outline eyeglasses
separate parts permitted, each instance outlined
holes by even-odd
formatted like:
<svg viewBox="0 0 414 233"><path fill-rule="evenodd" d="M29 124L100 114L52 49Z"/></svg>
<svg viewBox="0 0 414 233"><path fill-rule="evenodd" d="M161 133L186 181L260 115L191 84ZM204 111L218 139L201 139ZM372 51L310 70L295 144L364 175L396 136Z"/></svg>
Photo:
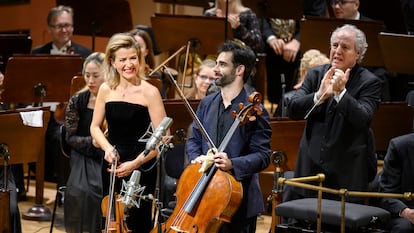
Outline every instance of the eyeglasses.
<svg viewBox="0 0 414 233"><path fill-rule="evenodd" d="M331 0L331 6L334 7L338 4L340 7L341 7L346 4L349 3L355 3L355 1L349 0Z"/></svg>
<svg viewBox="0 0 414 233"><path fill-rule="evenodd" d="M203 82L208 81L209 83L213 83L216 79L216 78L204 76L205 75L201 76L198 76Z"/></svg>
<svg viewBox="0 0 414 233"><path fill-rule="evenodd" d="M68 30L73 28L73 25L71 24L59 24L55 25L50 25L48 26L56 30L64 30L62 29Z"/></svg>

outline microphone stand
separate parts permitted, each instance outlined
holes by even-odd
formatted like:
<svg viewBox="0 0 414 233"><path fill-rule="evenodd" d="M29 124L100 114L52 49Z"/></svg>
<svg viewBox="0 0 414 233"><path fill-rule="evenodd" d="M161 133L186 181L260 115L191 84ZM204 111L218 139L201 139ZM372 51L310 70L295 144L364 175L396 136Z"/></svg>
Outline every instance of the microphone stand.
<svg viewBox="0 0 414 233"><path fill-rule="evenodd" d="M282 86L281 84L282 89L281 110L281 117L286 117L285 94L285 90L286 86L285 81L285 77L283 73L279 76L281 76L281 82Z"/></svg>
<svg viewBox="0 0 414 233"><path fill-rule="evenodd" d="M159 215L162 213L163 202L160 200L160 196L161 184L164 180L162 174L162 170L164 166L164 156L166 151L172 147L171 145L162 144L161 148L159 151L159 160L157 163L157 176L155 190L155 195L154 199L155 203L155 219L154 224L156 224L157 225L153 227L157 227L157 232L160 233L162 232L162 228L161 226L163 221L161 219Z"/></svg>

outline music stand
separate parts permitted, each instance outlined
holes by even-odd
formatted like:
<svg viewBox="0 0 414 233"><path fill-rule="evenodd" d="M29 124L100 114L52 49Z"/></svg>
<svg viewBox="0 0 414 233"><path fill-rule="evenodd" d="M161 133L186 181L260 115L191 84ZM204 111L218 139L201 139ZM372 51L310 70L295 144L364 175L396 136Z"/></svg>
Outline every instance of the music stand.
<svg viewBox="0 0 414 233"><path fill-rule="evenodd" d="M0 131L2 132L0 135L0 143L4 143L8 145L10 153L10 164L17 164L22 163L35 162L38 169L36 173L36 190L35 204L26 212L21 216L25 219L42 221L49 220L51 215L49 209L43 206L44 170L44 154L45 146L44 139L46 132L46 127L50 117L49 107L36 107L30 108L0 111ZM43 127L33 127L24 125L19 112L26 112L35 111L37 110L43 110Z"/></svg>
<svg viewBox="0 0 414 233"><path fill-rule="evenodd" d="M175 6L178 5L194 6L199 7L204 7L202 8L207 9L210 7L209 2L209 0L154 0L154 2L159 3L173 4L173 14L175 14Z"/></svg>
<svg viewBox="0 0 414 233"><path fill-rule="evenodd" d="M90 0L84 1L62 0L56 0L56 5L64 5L71 6L74 11L74 29L75 34L92 36L92 49L94 52L95 42L95 36L111 37L115 33L131 31L133 28L131 12L129 2L124 0Z"/></svg>
<svg viewBox="0 0 414 233"><path fill-rule="evenodd" d="M257 14L258 18L270 18L291 19L298 20L302 18L304 14L303 11L303 7L302 0L258 0L260 1L254 0L243 0L243 4L250 8L251 10Z"/></svg>
<svg viewBox="0 0 414 233"><path fill-rule="evenodd" d="M389 33L383 33L383 32L378 35L379 42L385 65L387 70L401 74L407 74L411 75L414 74L414 67L411 60L414 53L414 35L408 35Z"/></svg>
<svg viewBox="0 0 414 233"><path fill-rule="evenodd" d="M401 1L397 0L363 0L365 1L360 1L360 5L359 9L362 14L372 19L379 20L383 21L386 27L387 32L402 33L406 34L408 30L407 29L407 24L405 20L404 14L402 10Z"/></svg>
<svg viewBox="0 0 414 233"><path fill-rule="evenodd" d="M0 34L0 72L5 73L6 66L9 59L14 54L26 54L30 53L32 45L32 41L31 37L25 34Z"/></svg>
<svg viewBox="0 0 414 233"><path fill-rule="evenodd" d="M221 44L225 41L225 35L224 30L226 22L224 18L201 16L176 15L155 14L157 15L151 17L151 22L154 33L154 37L159 50L165 52L176 50L185 45L190 41L193 41L200 44L198 51L202 54L216 54L219 46ZM228 27L227 33L230 35L228 39L233 39L232 34L231 27Z"/></svg>
<svg viewBox="0 0 414 233"><path fill-rule="evenodd" d="M19 103L35 102L40 103L45 101L50 102L66 102L69 98L71 80L73 76L81 72L83 61L79 55L34 55L16 55L9 60L8 65L6 69L4 83L4 91L2 95L2 102ZM38 95L38 93L34 93L35 89L42 89L42 86L45 90L44 95Z"/></svg>
<svg viewBox="0 0 414 233"><path fill-rule="evenodd" d="M314 17L308 16L301 21L300 31L301 37L301 50L306 51L310 49L317 49L328 55L330 50L330 38L331 34L336 28L346 24L353 24L365 33L368 45L368 49L362 62L362 65L373 67L383 67L384 65L383 57L379 46L378 35L384 28L382 21L349 20L343 19L330 18Z"/></svg>

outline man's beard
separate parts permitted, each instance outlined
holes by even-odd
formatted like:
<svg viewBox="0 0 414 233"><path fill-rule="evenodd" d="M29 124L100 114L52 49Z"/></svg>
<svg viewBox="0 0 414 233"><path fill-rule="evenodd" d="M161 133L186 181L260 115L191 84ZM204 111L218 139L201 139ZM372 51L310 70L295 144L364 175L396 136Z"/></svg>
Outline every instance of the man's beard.
<svg viewBox="0 0 414 233"><path fill-rule="evenodd" d="M215 80L215 84L218 86L223 87L227 85L228 84L232 83L235 79L235 70L232 70L230 74L222 74L222 77Z"/></svg>

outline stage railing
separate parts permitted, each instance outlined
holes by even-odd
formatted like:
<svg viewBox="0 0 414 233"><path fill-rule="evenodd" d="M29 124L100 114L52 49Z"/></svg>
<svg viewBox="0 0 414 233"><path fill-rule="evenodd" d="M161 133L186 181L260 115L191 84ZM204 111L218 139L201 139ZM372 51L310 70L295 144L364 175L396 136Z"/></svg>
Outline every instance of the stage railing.
<svg viewBox="0 0 414 233"><path fill-rule="evenodd" d="M327 188L322 186L325 179L325 175L321 173L314 176L301 177L288 179L282 177L278 178L278 185L288 185L301 188L317 191L318 192L317 205L317 232L320 233L322 225L322 193L328 193L332 194L337 195L341 198L341 220L340 225L341 233L345 233L345 205L346 203L345 198L349 196L358 197L365 197L388 198L396 198L410 200L413 198L413 193L409 192L401 193L388 193L370 192L354 191L350 191L346 189L337 189ZM313 181L319 182L319 186L305 183L302 182L310 182Z"/></svg>

